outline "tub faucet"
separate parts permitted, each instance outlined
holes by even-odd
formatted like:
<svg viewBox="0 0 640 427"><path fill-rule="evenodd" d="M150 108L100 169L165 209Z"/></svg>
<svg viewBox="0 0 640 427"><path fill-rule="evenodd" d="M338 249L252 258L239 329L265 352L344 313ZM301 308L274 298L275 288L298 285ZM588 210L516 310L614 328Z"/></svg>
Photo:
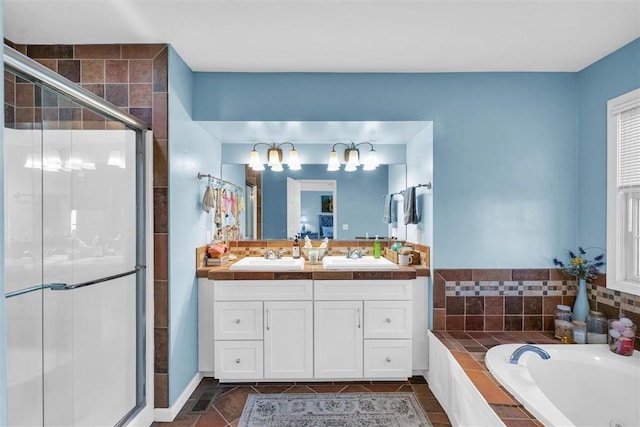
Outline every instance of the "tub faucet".
<svg viewBox="0 0 640 427"><path fill-rule="evenodd" d="M549 353L539 347L532 345L523 345L518 348L514 351L510 357L510 364L518 364L519 358L526 352L530 351L538 354L541 358L545 360L551 357Z"/></svg>

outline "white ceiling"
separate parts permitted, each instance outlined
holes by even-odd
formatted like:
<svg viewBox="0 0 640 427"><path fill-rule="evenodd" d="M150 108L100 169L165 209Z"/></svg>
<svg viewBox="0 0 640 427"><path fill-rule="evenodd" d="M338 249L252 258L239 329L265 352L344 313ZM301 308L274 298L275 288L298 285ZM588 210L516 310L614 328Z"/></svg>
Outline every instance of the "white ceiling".
<svg viewBox="0 0 640 427"><path fill-rule="evenodd" d="M640 0L280 0L4 0L4 36L18 44L149 43L170 43L194 71L277 71L365 72L542 71L578 71L640 36Z"/></svg>

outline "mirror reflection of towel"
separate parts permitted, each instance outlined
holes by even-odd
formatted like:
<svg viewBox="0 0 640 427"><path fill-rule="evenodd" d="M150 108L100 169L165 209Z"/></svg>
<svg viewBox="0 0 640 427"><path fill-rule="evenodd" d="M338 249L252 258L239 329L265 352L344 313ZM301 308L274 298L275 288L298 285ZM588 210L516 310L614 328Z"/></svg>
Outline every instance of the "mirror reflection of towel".
<svg viewBox="0 0 640 427"><path fill-rule="evenodd" d="M403 194L404 198L404 224L419 224L419 219L417 213L416 204L415 187L410 187L405 190Z"/></svg>
<svg viewBox="0 0 640 427"><path fill-rule="evenodd" d="M393 195L389 194L387 194L384 199L383 223L392 223L391 216L392 216L393 206L392 207L393 201Z"/></svg>

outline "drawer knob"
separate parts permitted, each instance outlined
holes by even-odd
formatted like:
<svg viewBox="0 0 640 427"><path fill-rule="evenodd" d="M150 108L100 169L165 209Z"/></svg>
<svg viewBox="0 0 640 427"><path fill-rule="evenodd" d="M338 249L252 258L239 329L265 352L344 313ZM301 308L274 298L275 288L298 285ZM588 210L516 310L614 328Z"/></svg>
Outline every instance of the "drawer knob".
<svg viewBox="0 0 640 427"><path fill-rule="evenodd" d="M238 324L240 323L240 319L239 318L235 320L235 323Z"/></svg>
<svg viewBox="0 0 640 427"><path fill-rule="evenodd" d="M386 323L391 323L391 319L389 318L387 318L385 319Z"/></svg>
<svg viewBox="0 0 640 427"><path fill-rule="evenodd" d="M239 364L241 360L239 359L241 358L237 358L235 361L236 364Z"/></svg>
<svg viewBox="0 0 640 427"><path fill-rule="evenodd" d="M391 358L389 357L387 357L386 360L387 363L390 363L391 362Z"/></svg>

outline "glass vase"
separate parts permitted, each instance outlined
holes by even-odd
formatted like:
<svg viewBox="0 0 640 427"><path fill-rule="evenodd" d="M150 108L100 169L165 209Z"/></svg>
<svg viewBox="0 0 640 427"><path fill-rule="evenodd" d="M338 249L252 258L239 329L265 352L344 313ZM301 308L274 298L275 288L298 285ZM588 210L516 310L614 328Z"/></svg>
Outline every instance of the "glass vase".
<svg viewBox="0 0 640 427"><path fill-rule="evenodd" d="M588 314L590 309L587 295L586 284L586 279L579 279L578 284L578 290L572 312L572 320L584 322Z"/></svg>

